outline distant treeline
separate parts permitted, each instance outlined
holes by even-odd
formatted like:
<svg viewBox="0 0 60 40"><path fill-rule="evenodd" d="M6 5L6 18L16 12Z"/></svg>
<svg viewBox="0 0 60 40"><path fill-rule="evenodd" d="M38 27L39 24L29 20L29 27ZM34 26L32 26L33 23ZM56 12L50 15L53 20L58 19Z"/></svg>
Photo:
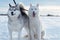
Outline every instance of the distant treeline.
<svg viewBox="0 0 60 40"><path fill-rule="evenodd" d="M45 15L39 15L44 17L45 16L56 17L60 17L60 15L56 15L49 14Z"/></svg>
<svg viewBox="0 0 60 40"><path fill-rule="evenodd" d="M7 14L0 14L0 16L7 16Z"/></svg>
<svg viewBox="0 0 60 40"><path fill-rule="evenodd" d="M47 16L56 17L60 17L60 15L56 15L49 14L45 15L39 15L44 17ZM9 14L0 14L0 16L7 16Z"/></svg>

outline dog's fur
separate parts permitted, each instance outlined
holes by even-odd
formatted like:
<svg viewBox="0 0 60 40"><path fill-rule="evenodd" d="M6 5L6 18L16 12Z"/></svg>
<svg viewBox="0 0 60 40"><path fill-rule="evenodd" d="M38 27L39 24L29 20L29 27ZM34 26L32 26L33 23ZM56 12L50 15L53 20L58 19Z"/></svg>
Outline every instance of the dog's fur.
<svg viewBox="0 0 60 40"><path fill-rule="evenodd" d="M14 31L18 32L18 40L20 39L20 33L24 25L22 16L20 11L18 7L16 6L12 6L9 4L8 17L8 27L10 35L10 40L12 40L12 32Z"/></svg>
<svg viewBox="0 0 60 40"><path fill-rule="evenodd" d="M38 4L35 6L34 7L31 3L30 6L28 13L30 22L31 35L31 40L36 40L34 39L41 40L41 34L42 26L40 26L41 24L39 16L40 16L39 13L39 4Z"/></svg>
<svg viewBox="0 0 60 40"><path fill-rule="evenodd" d="M23 7L25 6L20 4L20 6L19 7L23 18L24 26L26 27L24 27L27 32L28 36L27 34L27 37L31 37L29 36L30 34L29 30L30 32L29 22L29 18L26 12L24 11L28 11ZM24 37L26 37L25 35Z"/></svg>
<svg viewBox="0 0 60 40"><path fill-rule="evenodd" d="M10 40L12 40L12 33L13 31L17 31L18 33L18 40L20 39L20 34L23 27L25 28L29 36L30 32L29 34L29 29L28 22L29 18L26 13L24 8L22 7L23 5L22 4L18 4L14 6L12 6L9 4L8 17L8 27L10 35ZM12 12L13 12L13 13L12 14Z"/></svg>

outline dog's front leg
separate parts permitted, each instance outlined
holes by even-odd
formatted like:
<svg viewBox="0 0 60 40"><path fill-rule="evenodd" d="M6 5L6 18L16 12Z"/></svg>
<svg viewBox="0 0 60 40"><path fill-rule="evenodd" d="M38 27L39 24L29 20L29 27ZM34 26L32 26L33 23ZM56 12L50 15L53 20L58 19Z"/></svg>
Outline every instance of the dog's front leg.
<svg viewBox="0 0 60 40"><path fill-rule="evenodd" d="M18 31L18 40L21 40L21 31Z"/></svg>
<svg viewBox="0 0 60 40"><path fill-rule="evenodd" d="M37 32L37 39L40 40L41 40L41 31L38 27Z"/></svg>
<svg viewBox="0 0 60 40"><path fill-rule="evenodd" d="M12 31L9 31L10 40L12 40Z"/></svg>
<svg viewBox="0 0 60 40"><path fill-rule="evenodd" d="M21 32L23 28L23 26L19 29L18 34L18 40L21 40Z"/></svg>
<svg viewBox="0 0 60 40"><path fill-rule="evenodd" d="M31 40L35 40L34 35L34 31L33 30L29 30L31 31Z"/></svg>

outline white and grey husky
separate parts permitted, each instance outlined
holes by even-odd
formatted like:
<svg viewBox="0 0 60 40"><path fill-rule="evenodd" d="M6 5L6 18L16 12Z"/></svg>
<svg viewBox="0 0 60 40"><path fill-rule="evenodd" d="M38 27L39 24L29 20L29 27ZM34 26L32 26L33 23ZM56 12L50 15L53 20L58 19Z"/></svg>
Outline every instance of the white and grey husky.
<svg viewBox="0 0 60 40"><path fill-rule="evenodd" d="M29 31L28 22L29 19L25 12L26 9L23 8L23 4L16 4L17 3L13 0L15 4L15 5L16 6L11 6L13 5L9 4L8 17L8 27L10 35L10 40L12 40L12 32L14 31L18 32L18 40L22 40L20 38L20 34L23 27L27 30L28 35L29 35Z"/></svg>
<svg viewBox="0 0 60 40"><path fill-rule="evenodd" d="M34 7L31 3L30 6L30 7L28 12L30 24L31 36L31 40L36 40L34 39L41 40L41 36L42 28L40 20L40 19L39 15L40 17L39 12L39 4L38 4L35 6Z"/></svg>
<svg viewBox="0 0 60 40"><path fill-rule="evenodd" d="M13 31L17 31L18 33L18 39L20 39L20 33L23 27L23 21L22 16L18 7L17 9L17 6L12 6L9 4L8 17L8 27L10 35L10 40L12 40L12 33Z"/></svg>

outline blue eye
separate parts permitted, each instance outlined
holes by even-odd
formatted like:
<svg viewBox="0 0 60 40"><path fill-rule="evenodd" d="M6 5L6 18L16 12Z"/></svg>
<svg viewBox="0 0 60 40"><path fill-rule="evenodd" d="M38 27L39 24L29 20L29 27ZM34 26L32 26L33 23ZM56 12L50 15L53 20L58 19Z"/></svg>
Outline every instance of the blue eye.
<svg viewBox="0 0 60 40"><path fill-rule="evenodd" d="M33 10L32 8L31 10Z"/></svg>
<svg viewBox="0 0 60 40"><path fill-rule="evenodd" d="M35 10L37 10L36 7Z"/></svg>
<svg viewBox="0 0 60 40"><path fill-rule="evenodd" d="M16 11L15 9L14 11Z"/></svg>

